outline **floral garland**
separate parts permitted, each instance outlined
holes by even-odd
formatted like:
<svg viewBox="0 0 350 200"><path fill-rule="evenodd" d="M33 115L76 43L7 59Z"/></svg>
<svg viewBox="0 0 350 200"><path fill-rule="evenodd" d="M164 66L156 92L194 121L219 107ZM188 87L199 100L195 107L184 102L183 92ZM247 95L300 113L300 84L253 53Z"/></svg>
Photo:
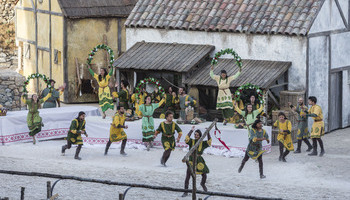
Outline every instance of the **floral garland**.
<svg viewBox="0 0 350 200"><path fill-rule="evenodd" d="M27 89L27 85L28 85L30 80L36 78L40 78L46 83L48 88L51 88L51 84L47 76L46 75L38 74L40 73L37 73L29 75L27 79L24 83L23 87L23 91L21 92L26 93L28 93Z"/></svg>
<svg viewBox="0 0 350 200"><path fill-rule="evenodd" d="M114 53L112 49L106 45L102 44L100 45L98 45L90 51L92 52L90 53L88 58L87 59L87 64L90 65L93 59L93 57L95 54L99 49L103 49L107 51L109 55L109 60L110 58L109 62L110 66L112 66L114 62Z"/></svg>
<svg viewBox="0 0 350 200"><path fill-rule="evenodd" d="M242 93L245 90L255 90L256 93L259 101L261 105L262 104L264 103L263 97L263 93L261 89L258 86L248 83L247 84L240 86L236 91L234 95L234 99L237 101L239 101Z"/></svg>
<svg viewBox="0 0 350 200"><path fill-rule="evenodd" d="M212 65L216 65L218 62L218 58L219 58L223 55L227 54L231 54L234 58L235 61L239 68L242 68L242 61L240 56L238 56L238 55L233 49L229 48L222 50L216 53L214 58L212 59L211 64Z"/></svg>
<svg viewBox="0 0 350 200"><path fill-rule="evenodd" d="M150 84L155 84L157 88L158 86L158 91L160 92L161 96L164 96L165 95L165 91L163 87L162 87L160 83L157 79L149 77L150 78L145 78L145 79L140 81L140 82L135 89L135 91L137 95L137 99L139 99L140 93L141 95L142 88L145 84L149 83Z"/></svg>

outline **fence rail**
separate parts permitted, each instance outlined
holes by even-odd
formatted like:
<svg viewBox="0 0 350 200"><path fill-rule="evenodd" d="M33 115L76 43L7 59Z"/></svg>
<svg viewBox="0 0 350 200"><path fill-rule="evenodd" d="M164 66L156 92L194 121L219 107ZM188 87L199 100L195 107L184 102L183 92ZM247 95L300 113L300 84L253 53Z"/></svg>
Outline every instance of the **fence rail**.
<svg viewBox="0 0 350 200"><path fill-rule="evenodd" d="M156 190L161 190L177 192L192 192L192 190L188 190L180 188L167 187L161 186L155 186L143 184L131 183L119 182L108 180L95 179L87 178L83 178L75 176L60 175L47 173L33 172L24 172L18 171L4 170L0 170L1 175L2 174L8 174L12 175L29 176L42 177L60 179L74 180L78 181L87 182L97 183L111 185L126 186L131 187L144 188ZM195 191L199 194L202 194L210 196L215 196L228 197L246 199L270 200L279 200L282 198L276 198L260 197L256 196L244 195L228 193L217 192L213 192Z"/></svg>

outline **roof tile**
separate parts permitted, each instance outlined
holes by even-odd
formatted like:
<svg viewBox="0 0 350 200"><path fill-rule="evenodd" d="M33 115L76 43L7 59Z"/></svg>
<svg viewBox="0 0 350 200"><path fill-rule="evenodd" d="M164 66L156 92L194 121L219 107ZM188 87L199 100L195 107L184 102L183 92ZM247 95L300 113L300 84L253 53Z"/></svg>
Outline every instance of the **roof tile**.
<svg viewBox="0 0 350 200"><path fill-rule="evenodd" d="M309 30L321 7L324 0L139 0L130 15L125 24L128 27L144 27L170 29L180 29L206 31L246 32L249 33L272 34L306 35Z"/></svg>

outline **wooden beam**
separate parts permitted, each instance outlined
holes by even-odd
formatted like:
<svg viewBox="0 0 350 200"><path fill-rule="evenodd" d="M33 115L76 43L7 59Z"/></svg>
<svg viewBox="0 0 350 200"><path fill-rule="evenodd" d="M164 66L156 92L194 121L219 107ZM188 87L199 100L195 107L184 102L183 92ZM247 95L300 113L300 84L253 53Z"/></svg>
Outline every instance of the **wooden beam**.
<svg viewBox="0 0 350 200"><path fill-rule="evenodd" d="M17 40L31 44L36 45L36 42L31 40L26 39L18 37L15 39Z"/></svg>
<svg viewBox="0 0 350 200"><path fill-rule="evenodd" d="M39 73L38 60L38 24L37 11L36 13L37 7L37 0L35 0L34 14L35 22L35 52L36 52L35 56L36 60L35 58L36 69L36 73ZM37 93L39 94L39 80L37 80L37 91L38 89ZM32 4L33 2L33 0L32 0Z"/></svg>
<svg viewBox="0 0 350 200"><path fill-rule="evenodd" d="M48 14L58 16L63 16L63 14L61 13L50 11L39 9L36 10L32 8L28 7L16 6L16 9L22 10L35 12L37 13Z"/></svg>
<svg viewBox="0 0 350 200"><path fill-rule="evenodd" d="M121 45L122 43L122 25L121 20L120 18L116 19L118 20L118 33L117 37L118 41L118 51L117 55L118 54L117 56L119 57L121 55L122 49Z"/></svg>
<svg viewBox="0 0 350 200"><path fill-rule="evenodd" d="M207 135L210 131L216 124L218 120L219 119L215 119L212 123L206 130L203 134L202 136L191 149L187 153L182 160L182 162L185 162L189 160L189 156L197 149L199 145Z"/></svg>
<svg viewBox="0 0 350 200"><path fill-rule="evenodd" d="M280 108L280 105L276 99L273 95L271 91L269 90L267 90L267 93L268 95L272 100L275 104L276 106Z"/></svg>
<svg viewBox="0 0 350 200"><path fill-rule="evenodd" d="M50 52L50 48L39 46L37 46L37 49L40 50Z"/></svg>
<svg viewBox="0 0 350 200"><path fill-rule="evenodd" d="M331 86L332 88L331 79L331 66L332 61L331 46L332 42L331 41L331 36L329 36L327 37L328 41L328 118L327 122L328 121L327 125L328 129L327 131L330 131L331 127L330 126L331 123L329 123L331 115L330 109L331 107Z"/></svg>
<svg viewBox="0 0 350 200"><path fill-rule="evenodd" d="M49 56L50 62L49 60L50 73L50 77L52 80L52 26L51 11L51 0L49 0Z"/></svg>
<svg viewBox="0 0 350 200"><path fill-rule="evenodd" d="M336 68L331 69L331 73L334 73L347 70L350 70L350 65L348 66L347 66Z"/></svg>
<svg viewBox="0 0 350 200"><path fill-rule="evenodd" d="M327 31L315 33L312 33L308 35L309 38L323 36L327 36L333 34L337 34L350 32L350 30L346 29L348 28L342 28L344 29L339 29L335 30Z"/></svg>
<svg viewBox="0 0 350 200"><path fill-rule="evenodd" d="M338 0L335 0L336 5L339 11L343 22L346 28L348 29L348 22L347 24L346 19L340 5Z"/></svg>
<svg viewBox="0 0 350 200"><path fill-rule="evenodd" d="M280 84L277 85L274 85L268 88L269 89L271 89L284 86L288 85L288 82Z"/></svg>
<svg viewBox="0 0 350 200"><path fill-rule="evenodd" d="M67 19L65 16L63 19L63 65L64 77L64 81L67 85L67 89L64 90L64 100L68 102L69 102L68 97L69 99L68 92L70 89L69 83L68 80L68 66L67 60L68 50L67 33Z"/></svg>

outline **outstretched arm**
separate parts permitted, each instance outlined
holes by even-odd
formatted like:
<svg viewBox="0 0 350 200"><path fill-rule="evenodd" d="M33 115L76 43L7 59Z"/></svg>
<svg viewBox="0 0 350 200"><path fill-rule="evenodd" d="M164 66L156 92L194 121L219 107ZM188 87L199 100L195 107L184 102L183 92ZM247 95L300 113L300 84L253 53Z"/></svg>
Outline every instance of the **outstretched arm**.
<svg viewBox="0 0 350 200"><path fill-rule="evenodd" d="M97 80L98 80L98 75L95 73L94 72L91 68L90 66L88 69L91 75Z"/></svg>
<svg viewBox="0 0 350 200"><path fill-rule="evenodd" d="M217 81L221 78L219 76L214 74L213 70L210 70L210 77L215 80Z"/></svg>
<svg viewBox="0 0 350 200"><path fill-rule="evenodd" d="M229 83L236 79L237 77L238 79L238 76L242 73L240 71L235 74L236 75L230 76L228 77L228 81Z"/></svg>
<svg viewBox="0 0 350 200"><path fill-rule="evenodd" d="M52 96L52 92L50 90L50 93L49 93L43 98L39 100L41 104L42 103L46 101Z"/></svg>

